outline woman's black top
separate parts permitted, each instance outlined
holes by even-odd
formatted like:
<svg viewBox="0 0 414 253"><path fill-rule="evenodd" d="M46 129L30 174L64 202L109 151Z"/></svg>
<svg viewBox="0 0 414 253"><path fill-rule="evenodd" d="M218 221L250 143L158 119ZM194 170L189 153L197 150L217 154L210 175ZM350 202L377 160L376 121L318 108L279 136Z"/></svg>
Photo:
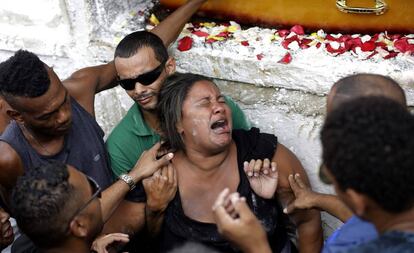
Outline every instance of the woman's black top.
<svg viewBox="0 0 414 253"><path fill-rule="evenodd" d="M288 241L285 226L283 221L286 217L283 213L279 203L275 199L267 200L262 198L255 194L251 188L247 177L243 169L243 163L252 159L272 159L277 146L277 137L273 135L262 133L256 127L248 131L242 130L233 130L233 139L237 147L237 158L240 180L237 190L241 196L245 197L250 208L260 220L267 233L269 242L273 252L280 252ZM183 210L179 191L178 190L175 198L171 201L166 210L164 221L160 234L155 243L152 247L151 252L167 252L190 241L201 243L220 252L232 253L233 252L242 252L233 246L219 234L215 224L201 222L191 219L185 215Z"/></svg>

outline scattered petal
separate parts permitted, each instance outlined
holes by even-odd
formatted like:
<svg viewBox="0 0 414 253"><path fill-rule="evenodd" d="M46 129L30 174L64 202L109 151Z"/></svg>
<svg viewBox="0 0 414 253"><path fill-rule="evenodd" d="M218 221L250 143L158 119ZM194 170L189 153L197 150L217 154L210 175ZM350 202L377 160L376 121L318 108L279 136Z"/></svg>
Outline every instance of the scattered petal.
<svg viewBox="0 0 414 253"><path fill-rule="evenodd" d="M181 51L181 52L190 50L192 48L193 40L191 37L187 36L184 37L180 40L178 42L178 50Z"/></svg>
<svg viewBox="0 0 414 253"><path fill-rule="evenodd" d="M290 35L290 31L288 30L280 30L276 33L281 37L284 37L288 35L289 33Z"/></svg>
<svg viewBox="0 0 414 253"><path fill-rule="evenodd" d="M258 60L262 60L264 56L262 53L257 55L256 56Z"/></svg>
<svg viewBox="0 0 414 253"><path fill-rule="evenodd" d="M375 50L376 46L375 42L371 41L368 41L366 42L361 45L361 49L363 52L367 52Z"/></svg>
<svg viewBox="0 0 414 253"><path fill-rule="evenodd" d="M207 37L210 35L206 32L202 32L204 31L196 30L198 31L194 31L191 33L199 37Z"/></svg>
<svg viewBox="0 0 414 253"><path fill-rule="evenodd" d="M153 14L152 13L149 19L149 21L152 25L157 26L160 22L157 17Z"/></svg>
<svg viewBox="0 0 414 253"><path fill-rule="evenodd" d="M249 46L249 42L247 41L243 41L240 43L244 46Z"/></svg>
<svg viewBox="0 0 414 253"><path fill-rule="evenodd" d="M280 60L279 59L278 63L288 64L291 63L292 59L292 57L290 53L288 52L287 52L284 57Z"/></svg>
<svg viewBox="0 0 414 253"><path fill-rule="evenodd" d="M299 25L297 25L293 26L290 30L292 32L296 33L298 35L304 35L305 33L303 27Z"/></svg>

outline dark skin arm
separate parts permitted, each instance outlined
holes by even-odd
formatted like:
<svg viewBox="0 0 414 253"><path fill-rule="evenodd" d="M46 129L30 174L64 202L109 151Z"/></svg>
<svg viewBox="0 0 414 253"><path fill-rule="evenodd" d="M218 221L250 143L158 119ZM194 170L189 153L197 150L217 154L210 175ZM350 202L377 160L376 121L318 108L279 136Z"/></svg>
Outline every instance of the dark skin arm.
<svg viewBox="0 0 414 253"><path fill-rule="evenodd" d="M288 180L289 175L299 174L303 180L305 185L310 186L310 184L307 175L300 162L297 158L291 151L281 144L278 144L276 152L272 160L277 163L277 165L279 176L279 180L277 190L277 196L283 206L286 206L293 201L294 201L295 197ZM301 252L320 252L323 243L321 221L319 211L312 209L307 210L299 210L294 212L290 215L297 227L299 236L298 243L300 253Z"/></svg>
<svg viewBox="0 0 414 253"><path fill-rule="evenodd" d="M119 205L114 213L109 220L105 224L104 228L102 232L106 234L120 232L131 235L133 235L144 227L145 223L145 203L138 203L124 200Z"/></svg>
<svg viewBox="0 0 414 253"><path fill-rule="evenodd" d="M5 192L2 193L8 201L8 199L10 194L13 188L16 183L18 177L23 175L24 170L23 169L23 164L20 157L14 149L8 144L4 142L0 141L0 184Z"/></svg>
<svg viewBox="0 0 414 253"><path fill-rule="evenodd" d="M94 105L95 94L100 92L117 86L116 78L117 74L113 60L106 64L84 68L75 72L66 80L62 82L68 90L71 96L87 110L91 115L95 116ZM156 27L151 32L159 36L167 47L176 39L186 23L189 19L206 0L191 0L175 11Z"/></svg>

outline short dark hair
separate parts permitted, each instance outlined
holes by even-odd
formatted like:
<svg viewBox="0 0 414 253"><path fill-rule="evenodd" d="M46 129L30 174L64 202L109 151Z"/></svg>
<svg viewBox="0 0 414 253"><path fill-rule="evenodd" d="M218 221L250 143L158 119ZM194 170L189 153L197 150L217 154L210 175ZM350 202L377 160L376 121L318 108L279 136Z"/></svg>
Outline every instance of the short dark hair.
<svg viewBox="0 0 414 253"><path fill-rule="evenodd" d="M0 64L0 93L5 99L5 100L11 104L13 103L13 97L29 97L31 98L40 96L46 93L50 85L50 79L45 65L38 57L38 56L31 52L23 50L18 50L15 54L5 61Z"/></svg>
<svg viewBox="0 0 414 253"><path fill-rule="evenodd" d="M144 31L138 31L130 34L123 38L117 46L115 50L114 57L128 58L134 55L141 49L147 47L153 49L156 59L161 63L168 61L168 53L167 49L164 45L162 40L156 35L150 32Z"/></svg>
<svg viewBox="0 0 414 253"><path fill-rule="evenodd" d="M176 151L181 150L186 150L181 136L177 129L177 124L181 122L182 114L182 106L191 88L196 82L203 81L208 81L213 82L210 78L200 75L188 73L184 74L175 73L166 79L164 85L160 91L158 106L158 108L161 130L163 134L163 137L171 149Z"/></svg>
<svg viewBox="0 0 414 253"><path fill-rule="evenodd" d="M336 108L341 104L355 98L366 96L383 96L396 101L405 106L406 106L406 99L404 91L397 82L390 77L376 74L360 73L345 77L336 82L333 87L334 95L333 95L331 108L332 110Z"/></svg>
<svg viewBox="0 0 414 253"><path fill-rule="evenodd" d="M18 179L15 187L12 193L11 203L12 213L16 220L19 227L33 242L38 247L45 249L57 246L66 239L68 228L72 213L68 210L76 209L78 204L78 197L74 188L69 182L69 173L66 165L57 161L51 161L51 162L39 167L33 169L27 170L25 174Z"/></svg>
<svg viewBox="0 0 414 253"><path fill-rule="evenodd" d="M341 190L352 189L369 197L386 211L396 213L404 211L412 207L414 203L414 117L400 104L384 97L361 97L343 104L328 115L321 132L321 137L323 149L323 160L328 171L333 175Z"/></svg>

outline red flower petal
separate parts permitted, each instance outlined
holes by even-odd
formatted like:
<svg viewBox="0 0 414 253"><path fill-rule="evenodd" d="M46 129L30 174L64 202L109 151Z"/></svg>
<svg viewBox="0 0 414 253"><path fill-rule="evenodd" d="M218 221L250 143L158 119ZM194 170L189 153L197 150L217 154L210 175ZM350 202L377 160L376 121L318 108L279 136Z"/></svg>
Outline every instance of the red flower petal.
<svg viewBox="0 0 414 253"><path fill-rule="evenodd" d="M212 38L209 39L205 41L207 44L211 44L218 41Z"/></svg>
<svg viewBox="0 0 414 253"><path fill-rule="evenodd" d="M310 39L304 39L300 41L300 48L302 49L306 49L310 47L311 46L307 45L313 41Z"/></svg>
<svg viewBox="0 0 414 253"><path fill-rule="evenodd" d="M289 49L288 47L290 43L294 41L298 41L299 43L299 39L297 35L295 35L291 37L283 40L281 44L285 49Z"/></svg>
<svg viewBox="0 0 414 253"><path fill-rule="evenodd" d="M330 34L327 34L325 38L326 40L337 41L338 41L338 39L334 37Z"/></svg>
<svg viewBox="0 0 414 253"><path fill-rule="evenodd" d="M303 27L299 25L297 25L293 26L290 30L292 32L296 33L298 35L303 35L305 34L304 31Z"/></svg>
<svg viewBox="0 0 414 253"><path fill-rule="evenodd" d="M244 46L249 46L249 42L247 41L243 41L240 43Z"/></svg>
<svg viewBox="0 0 414 253"><path fill-rule="evenodd" d="M394 47L399 51L403 53L405 53L406 52L409 45L408 40L407 38L402 38L404 39L400 39L394 42Z"/></svg>
<svg viewBox="0 0 414 253"><path fill-rule="evenodd" d="M278 63L288 64L292 61L292 57L290 53L288 52L287 52L284 57L280 60L279 59Z"/></svg>
<svg viewBox="0 0 414 253"><path fill-rule="evenodd" d="M184 37L180 40L178 42L178 50L181 51L181 52L190 50L192 47L193 39L191 38L192 37L186 36Z"/></svg>
<svg viewBox="0 0 414 253"><path fill-rule="evenodd" d="M289 30L281 30L277 31L277 33L280 37L284 37L288 35L290 32Z"/></svg>
<svg viewBox="0 0 414 253"><path fill-rule="evenodd" d="M344 47L340 47L337 49L333 48L330 43L327 43L326 45L326 49L329 53L334 54L342 54L346 52L348 50Z"/></svg>
<svg viewBox="0 0 414 253"><path fill-rule="evenodd" d="M373 41L368 41L364 43L363 43L361 47L361 49L363 52L367 52L375 50L376 46L375 42Z"/></svg>
<svg viewBox="0 0 414 253"><path fill-rule="evenodd" d="M384 56L384 59L388 59L396 57L398 54L398 52L390 52L388 55Z"/></svg>
<svg viewBox="0 0 414 253"><path fill-rule="evenodd" d="M201 31L193 31L192 33L197 36L200 37L207 37L210 35L208 33Z"/></svg>
<svg viewBox="0 0 414 253"><path fill-rule="evenodd" d="M373 51L375 52L373 52L365 59L370 59L371 58L379 52Z"/></svg>
<svg viewBox="0 0 414 253"><path fill-rule="evenodd" d="M222 37L226 38L229 37L229 32L220 32L220 33L215 36L218 37Z"/></svg>
<svg viewBox="0 0 414 253"><path fill-rule="evenodd" d="M362 42L360 38L352 38L352 39L345 41L345 48L347 51L352 50L355 52L355 48L357 47L361 47L362 46Z"/></svg>
<svg viewBox="0 0 414 253"><path fill-rule="evenodd" d="M256 55L256 56L258 60L262 60L264 56L263 54L260 54Z"/></svg>

